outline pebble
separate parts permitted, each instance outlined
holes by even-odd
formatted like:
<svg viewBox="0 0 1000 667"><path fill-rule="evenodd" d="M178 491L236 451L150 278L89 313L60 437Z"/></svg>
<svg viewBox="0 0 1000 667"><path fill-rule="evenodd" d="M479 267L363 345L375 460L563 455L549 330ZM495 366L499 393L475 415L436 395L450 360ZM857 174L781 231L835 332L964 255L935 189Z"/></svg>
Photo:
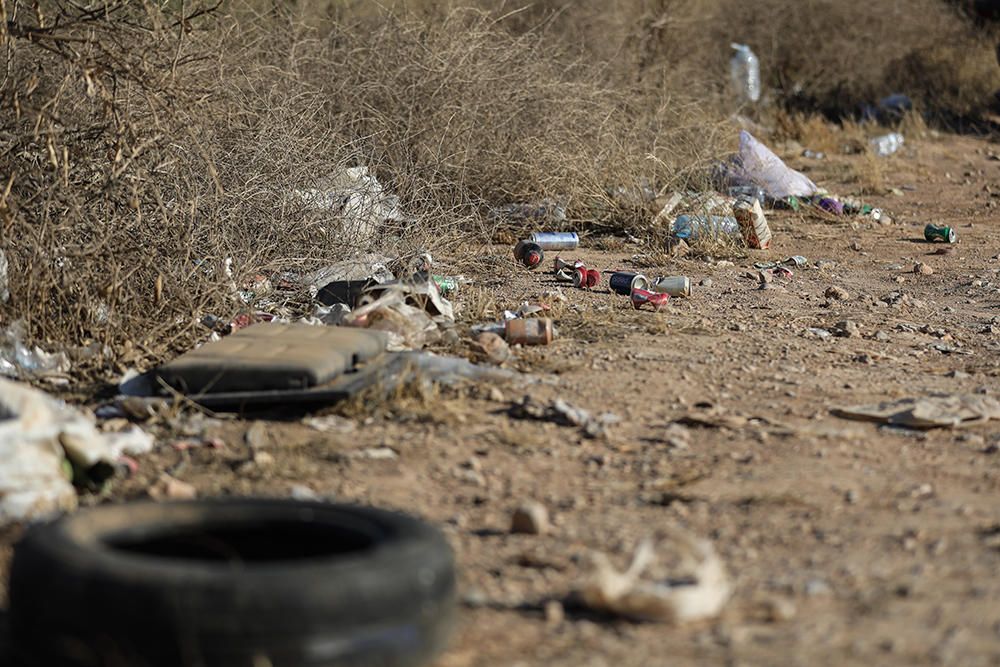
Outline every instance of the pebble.
<svg viewBox="0 0 1000 667"><path fill-rule="evenodd" d="M550 600L545 605L544 610L546 622L549 626L557 626L562 624L565 619L565 610L563 604L557 600Z"/></svg>
<svg viewBox="0 0 1000 667"><path fill-rule="evenodd" d="M969 373L959 370L955 369L948 372L946 376L950 378L961 379L966 379L970 377Z"/></svg>
<svg viewBox="0 0 1000 667"><path fill-rule="evenodd" d="M934 273L934 269L930 266L923 262L919 262L914 265L913 270L914 274L927 275L931 275Z"/></svg>
<svg viewBox="0 0 1000 667"><path fill-rule="evenodd" d="M507 361L511 358L511 352L507 342L497 334L488 332L480 333L476 338L476 342L488 361L496 365L500 365Z"/></svg>
<svg viewBox="0 0 1000 667"><path fill-rule="evenodd" d="M197 492L194 486L190 484L177 479L166 473L162 473L156 482L147 491L148 495L155 500L172 499L193 499L197 497Z"/></svg>
<svg viewBox="0 0 1000 667"><path fill-rule="evenodd" d="M879 330L875 332L873 338L880 342L889 342L890 338L889 334L883 330Z"/></svg>
<svg viewBox="0 0 1000 667"><path fill-rule="evenodd" d="M699 282L699 286L706 287L710 287L714 284L711 278L704 278Z"/></svg>
<svg viewBox="0 0 1000 667"><path fill-rule="evenodd" d="M796 616L797 610L793 602L785 598L772 597L761 602L761 610L764 620L772 623L788 621L792 619Z"/></svg>
<svg viewBox="0 0 1000 667"><path fill-rule="evenodd" d="M853 240L849 246L850 249L856 252L860 252L863 248L860 242L856 240Z"/></svg>
<svg viewBox="0 0 1000 667"><path fill-rule="evenodd" d="M270 444L270 436L268 432L266 424L262 421L255 421L245 433L245 443L252 449L256 449L266 447Z"/></svg>
<svg viewBox="0 0 1000 667"><path fill-rule="evenodd" d="M255 451L253 454L253 461L257 466L265 467L273 465L275 462L274 456L267 452L263 451Z"/></svg>
<svg viewBox="0 0 1000 667"><path fill-rule="evenodd" d="M824 293L826 298L843 301L849 299L849 293L844 289L838 286L830 286Z"/></svg>
<svg viewBox="0 0 1000 667"><path fill-rule="evenodd" d="M510 532L515 533L537 535L541 535L549 531L549 520L548 513L544 505L535 501L529 501L517 508L512 515Z"/></svg>
<svg viewBox="0 0 1000 667"><path fill-rule="evenodd" d="M292 499L302 501L311 501L320 500L321 498L317 493L307 486L300 484L293 484L290 488L289 492Z"/></svg>
<svg viewBox="0 0 1000 667"><path fill-rule="evenodd" d="M833 328L833 332L837 337L852 338L860 337L860 328L856 322L849 320L844 320L837 323Z"/></svg>
<svg viewBox="0 0 1000 667"><path fill-rule="evenodd" d="M832 594L832 590L828 583L821 579L811 579L805 583L805 594L808 596L813 597Z"/></svg>

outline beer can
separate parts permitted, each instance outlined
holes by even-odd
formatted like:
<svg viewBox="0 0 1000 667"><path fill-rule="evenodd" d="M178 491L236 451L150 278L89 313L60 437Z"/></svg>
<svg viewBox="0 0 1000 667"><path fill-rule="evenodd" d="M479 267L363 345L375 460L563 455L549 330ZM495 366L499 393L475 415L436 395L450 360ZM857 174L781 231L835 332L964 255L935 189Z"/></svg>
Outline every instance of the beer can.
<svg viewBox="0 0 1000 667"><path fill-rule="evenodd" d="M609 280L609 286L612 291L624 296L630 296L633 289L649 289L649 282L647 278L640 274L632 272L613 272Z"/></svg>
<svg viewBox="0 0 1000 667"><path fill-rule="evenodd" d="M458 291L458 282L454 277L436 275L432 275L431 278L436 285L441 295L446 298Z"/></svg>
<svg viewBox="0 0 1000 667"><path fill-rule="evenodd" d="M637 310L647 303L651 305L655 312L666 306L671 296L666 293L659 293L650 291L643 289L635 289L631 291L630 299L633 307Z"/></svg>
<svg viewBox="0 0 1000 667"><path fill-rule="evenodd" d="M942 226L927 224L924 230L925 239L932 242L936 240L940 240L949 243L955 243L957 240L957 235L953 227L946 226Z"/></svg>
<svg viewBox="0 0 1000 667"><path fill-rule="evenodd" d="M554 334L553 321L549 318L518 318L505 321L505 338L508 344L535 345L548 345L553 339Z"/></svg>
<svg viewBox="0 0 1000 667"><path fill-rule="evenodd" d="M554 260L554 271L557 273L565 269L566 270L572 271L581 266L583 266L583 262L581 260L569 261L565 260L558 256L556 256Z"/></svg>
<svg viewBox="0 0 1000 667"><path fill-rule="evenodd" d="M579 245L579 238L577 233L573 232L537 232L532 234L529 238L531 242L536 244L544 250L571 250L576 249Z"/></svg>
<svg viewBox="0 0 1000 667"><path fill-rule="evenodd" d="M685 276L658 277L651 285L652 291L668 294L672 297L690 297L691 293L691 283L689 278Z"/></svg>

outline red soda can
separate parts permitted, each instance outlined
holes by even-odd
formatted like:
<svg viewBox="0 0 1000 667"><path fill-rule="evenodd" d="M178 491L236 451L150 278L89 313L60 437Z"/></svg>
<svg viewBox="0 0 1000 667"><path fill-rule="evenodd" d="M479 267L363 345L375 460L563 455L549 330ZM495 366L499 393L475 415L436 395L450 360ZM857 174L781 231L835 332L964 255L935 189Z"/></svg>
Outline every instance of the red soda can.
<svg viewBox="0 0 1000 667"><path fill-rule="evenodd" d="M514 251L514 257L518 260L526 267L530 270L532 270L540 266L544 259L544 253L542 249L538 244L528 241L521 240L516 244Z"/></svg>
<svg viewBox="0 0 1000 667"><path fill-rule="evenodd" d="M646 303L650 304L654 311L658 311L665 306L666 306L670 298L669 294L653 292L642 289L633 289L631 293L631 302L634 308L638 310Z"/></svg>

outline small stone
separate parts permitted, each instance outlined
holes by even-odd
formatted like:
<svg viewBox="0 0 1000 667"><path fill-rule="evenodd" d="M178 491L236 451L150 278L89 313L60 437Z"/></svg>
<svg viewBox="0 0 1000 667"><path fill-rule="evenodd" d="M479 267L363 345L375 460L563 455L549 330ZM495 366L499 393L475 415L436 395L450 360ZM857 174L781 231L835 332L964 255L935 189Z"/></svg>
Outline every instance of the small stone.
<svg viewBox="0 0 1000 667"><path fill-rule="evenodd" d="M711 278L704 278L699 282L699 286L706 287L710 287L714 284Z"/></svg>
<svg viewBox="0 0 1000 667"><path fill-rule="evenodd" d="M316 492L307 486L300 484L293 484L290 488L289 494L293 499L301 501L314 501L322 499Z"/></svg>
<svg viewBox="0 0 1000 667"><path fill-rule="evenodd" d="M359 458L371 460L394 460L398 458L397 452L389 447L375 447L373 448L367 448L353 452L349 455L355 458Z"/></svg>
<svg viewBox="0 0 1000 667"><path fill-rule="evenodd" d="M880 342L889 342L890 338L889 334L883 330L879 330L875 332L873 338Z"/></svg>
<svg viewBox="0 0 1000 667"><path fill-rule="evenodd" d="M934 269L930 266L923 262L919 262L914 265L913 270L914 274L927 275L931 275L934 273Z"/></svg>
<svg viewBox="0 0 1000 667"><path fill-rule="evenodd" d="M257 466L266 467L273 465L275 461L274 456L267 452L263 451L255 451L253 454L253 461Z"/></svg>
<svg viewBox="0 0 1000 667"><path fill-rule="evenodd" d="M855 252L859 252L863 249L861 243L857 240L855 240L850 243L849 248Z"/></svg>
<svg viewBox="0 0 1000 667"><path fill-rule="evenodd" d="M849 299L849 293L844 289L838 286L830 286L824 293L826 298L841 301Z"/></svg>
<svg viewBox="0 0 1000 667"><path fill-rule="evenodd" d="M497 387L489 387L488 396L489 400L494 402L501 403L506 401L504 393Z"/></svg>
<svg viewBox="0 0 1000 667"><path fill-rule="evenodd" d="M765 284L772 283L774 279L774 276L772 272L767 270L762 270L757 272L757 279L760 284Z"/></svg>
<svg viewBox="0 0 1000 667"><path fill-rule="evenodd" d="M246 444L252 449L265 448L271 444L269 435L266 424L262 421L255 421L246 432L245 437Z"/></svg>
<svg viewBox="0 0 1000 667"><path fill-rule="evenodd" d="M855 489L851 489L846 491L844 495L845 501L849 504L856 504L859 500L860 495Z"/></svg>
<svg viewBox="0 0 1000 667"><path fill-rule="evenodd" d="M550 600L545 605L544 611L546 622L549 626L557 626L562 624L565 619L565 610L563 604L557 600Z"/></svg>
<svg viewBox="0 0 1000 667"><path fill-rule="evenodd" d="M511 356L511 352L507 342L496 333L485 332L478 335L475 340L476 344L486 361L496 365L500 365L509 360Z"/></svg>
<svg viewBox="0 0 1000 667"><path fill-rule="evenodd" d="M510 532L514 533L538 535L545 534L549 529L549 522L548 513L545 507L540 503L534 501L530 501L523 504L515 510L512 516Z"/></svg>
<svg viewBox="0 0 1000 667"><path fill-rule="evenodd" d="M833 332L836 336L846 338L856 338L860 336L860 330L858 325L856 322L849 320L845 320L837 323L833 328Z"/></svg>
<svg viewBox="0 0 1000 667"><path fill-rule="evenodd" d="M667 427L664 435L664 439L670 448L680 450L688 449L690 445L690 430L686 427L680 424L672 424Z"/></svg>
<svg viewBox="0 0 1000 667"><path fill-rule="evenodd" d="M762 601L760 608L763 619L767 622L774 623L788 621L792 619L796 616L797 610L793 602L784 598L772 597Z"/></svg>
<svg viewBox="0 0 1000 667"><path fill-rule="evenodd" d="M970 377L968 373L957 369L953 369L945 375L950 378L961 379L966 379Z"/></svg>
<svg viewBox="0 0 1000 667"><path fill-rule="evenodd" d="M174 499L193 499L197 497L197 492L194 486L190 484L177 479L166 473L162 473L156 482L147 491L148 495L155 500Z"/></svg>
<svg viewBox="0 0 1000 667"><path fill-rule="evenodd" d="M811 579L805 583L805 595L812 597L823 596L831 594L832 590L827 582L821 579Z"/></svg>

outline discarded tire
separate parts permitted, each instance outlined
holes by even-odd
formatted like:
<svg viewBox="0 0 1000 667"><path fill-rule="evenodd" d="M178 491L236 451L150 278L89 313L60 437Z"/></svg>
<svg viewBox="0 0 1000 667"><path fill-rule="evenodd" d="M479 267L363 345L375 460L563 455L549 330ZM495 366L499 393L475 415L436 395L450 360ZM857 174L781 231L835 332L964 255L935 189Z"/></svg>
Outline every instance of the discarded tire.
<svg viewBox="0 0 1000 667"><path fill-rule="evenodd" d="M15 548L9 590L11 628L18 664L51 666L210 667L310 667L352 665L389 666L422 664L444 646L455 612L454 558L443 536L434 528L407 516L371 508L269 499L225 500L107 506L84 511L32 529Z"/></svg>

